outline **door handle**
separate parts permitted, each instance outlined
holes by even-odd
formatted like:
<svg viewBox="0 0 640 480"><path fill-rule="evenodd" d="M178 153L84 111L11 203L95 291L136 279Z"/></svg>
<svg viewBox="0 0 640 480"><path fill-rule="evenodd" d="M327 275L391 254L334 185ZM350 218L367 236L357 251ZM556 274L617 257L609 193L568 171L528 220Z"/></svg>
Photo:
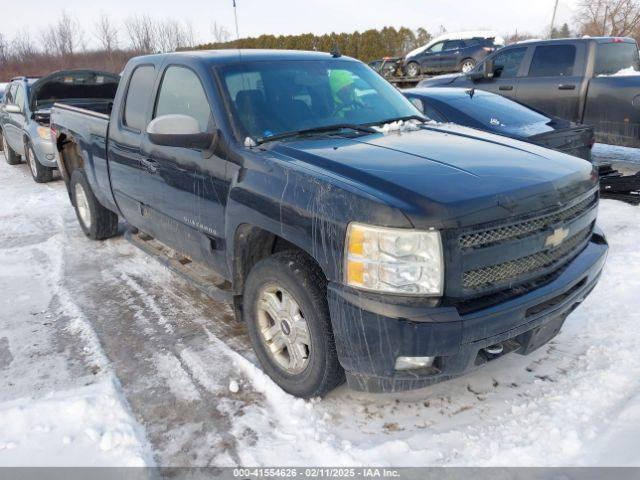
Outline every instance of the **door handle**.
<svg viewBox="0 0 640 480"><path fill-rule="evenodd" d="M500 87L499 85L499 90L504 91L511 91L513 90L513 86L511 85L501 85Z"/></svg>
<svg viewBox="0 0 640 480"><path fill-rule="evenodd" d="M158 162L152 159L143 159L139 161L144 169L150 173L154 174L157 173L159 166Z"/></svg>
<svg viewBox="0 0 640 480"><path fill-rule="evenodd" d="M575 90L576 86L572 84L560 84L558 87L559 90Z"/></svg>

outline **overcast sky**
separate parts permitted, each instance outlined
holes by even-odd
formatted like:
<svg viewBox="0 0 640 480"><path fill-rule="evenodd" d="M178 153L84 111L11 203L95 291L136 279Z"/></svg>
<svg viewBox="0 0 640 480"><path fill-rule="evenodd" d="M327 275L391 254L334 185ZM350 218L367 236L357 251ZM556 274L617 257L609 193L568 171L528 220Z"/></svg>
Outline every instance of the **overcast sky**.
<svg viewBox="0 0 640 480"><path fill-rule="evenodd" d="M472 29L495 29L502 33L525 32L540 34L548 28L552 15L554 0L363 0L237 0L240 36L255 36L263 33L278 34L345 32L390 26L424 27L431 32L437 32L441 24L449 31ZM101 12L107 13L119 22L132 13L145 13L158 18L186 19L192 22L199 41L205 42L211 40L211 25L214 21L235 33L232 0L65 0L53 3L49 0L23 0L3 3L0 31L10 39L24 28L29 28L34 39L38 39L38 30L54 19L61 7L78 19L85 27L87 40L90 46L94 45L90 31L97 15ZM573 21L575 0L560 0L556 24Z"/></svg>

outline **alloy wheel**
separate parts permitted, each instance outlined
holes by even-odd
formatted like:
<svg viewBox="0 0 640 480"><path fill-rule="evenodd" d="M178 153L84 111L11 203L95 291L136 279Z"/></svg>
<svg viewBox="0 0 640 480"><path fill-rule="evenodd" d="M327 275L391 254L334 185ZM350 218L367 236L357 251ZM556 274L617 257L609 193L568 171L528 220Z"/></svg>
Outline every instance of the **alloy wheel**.
<svg viewBox="0 0 640 480"><path fill-rule="evenodd" d="M260 293L257 307L258 321L258 327L262 341L268 353L284 371L290 374L299 374L308 366L311 350L311 341L308 324L296 300L288 291L278 285L267 285Z"/></svg>
<svg viewBox="0 0 640 480"><path fill-rule="evenodd" d="M91 229L91 213L87 196L85 191L83 187L80 183L76 183L74 189L74 197L75 195L76 206L80 219L87 230Z"/></svg>

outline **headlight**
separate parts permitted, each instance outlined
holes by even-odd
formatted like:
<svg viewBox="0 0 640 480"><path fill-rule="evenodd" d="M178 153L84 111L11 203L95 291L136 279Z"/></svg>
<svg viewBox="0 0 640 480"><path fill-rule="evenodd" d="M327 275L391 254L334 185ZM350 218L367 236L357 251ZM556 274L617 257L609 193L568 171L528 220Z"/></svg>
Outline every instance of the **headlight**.
<svg viewBox="0 0 640 480"><path fill-rule="evenodd" d="M50 140L51 138L51 133L50 128L42 126L38 126L37 129L38 136L43 140Z"/></svg>
<svg viewBox="0 0 640 480"><path fill-rule="evenodd" d="M439 296L443 294L444 272L441 238L438 231L424 231L367 226L352 222L348 227L346 242L345 280L347 285L368 290L404 294Z"/></svg>

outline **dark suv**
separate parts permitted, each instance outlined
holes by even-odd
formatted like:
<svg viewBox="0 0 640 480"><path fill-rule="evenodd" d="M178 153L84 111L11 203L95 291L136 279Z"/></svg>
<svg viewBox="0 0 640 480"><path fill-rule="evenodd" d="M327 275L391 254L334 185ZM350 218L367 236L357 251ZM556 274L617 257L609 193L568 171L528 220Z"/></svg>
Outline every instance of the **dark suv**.
<svg viewBox="0 0 640 480"><path fill-rule="evenodd" d="M425 73L469 72L490 53L499 48L495 43L495 38L476 38L438 41L422 51L412 52L404 58L404 71L407 76L412 77Z"/></svg>

